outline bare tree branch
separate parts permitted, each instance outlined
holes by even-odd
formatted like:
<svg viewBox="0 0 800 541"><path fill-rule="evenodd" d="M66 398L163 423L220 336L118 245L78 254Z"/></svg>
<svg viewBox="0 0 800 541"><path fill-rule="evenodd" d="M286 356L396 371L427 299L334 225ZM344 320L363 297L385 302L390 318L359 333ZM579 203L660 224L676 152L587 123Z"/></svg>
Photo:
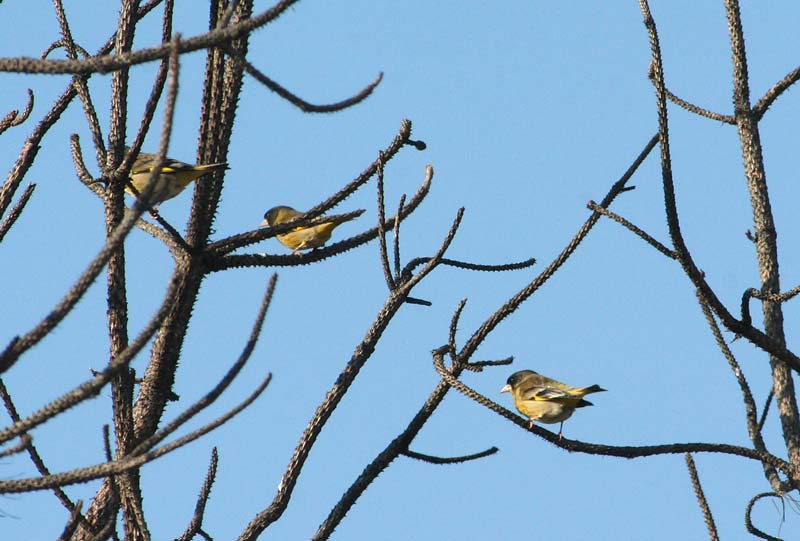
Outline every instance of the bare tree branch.
<svg viewBox="0 0 800 541"><path fill-rule="evenodd" d="M33 108L34 102L34 95L32 90L28 88L28 102L25 109L23 111L21 115L19 110L12 110L4 117L0 121L0 134L12 127L18 126L27 120Z"/></svg>
<svg viewBox="0 0 800 541"><path fill-rule="evenodd" d="M725 5L733 59L733 100L746 178L752 207L756 240L756 254L758 258L762 290L766 293L779 294L780 286L777 234L768 192L758 120L750 106L749 78L745 45L738 0L726 0ZM794 384L790 367L800 370L795 362L778 351L769 351L773 380L773 386L788 457L792 464L800 465L800 411L797 404ZM765 334L775 345L777 349L786 351L786 344L781 303L764 300L762 304ZM792 479L800 483L800 475Z"/></svg>
<svg viewBox="0 0 800 541"><path fill-rule="evenodd" d="M279 484L277 493L269 506L257 514L244 530L239 537L239 541L253 541L267 528L281 516L287 507L297 481L310 451L323 428L364 365L371 356L383 333L414 287L438 265L454 237L463 214L461 208L448 234L437 253L421 271L411 278L400 283L392 291L367 333L365 338L356 348L350 360L340 374L304 431Z"/></svg>
<svg viewBox="0 0 800 541"><path fill-rule="evenodd" d="M216 476L218 461L218 454L217 449L215 446L212 450L211 459L204 483L198 496L194 514L186 530L176 541L191 541L196 535L200 535L206 539L211 539L208 535L203 532L202 527L205 512L205 508Z"/></svg>
<svg viewBox="0 0 800 541"><path fill-rule="evenodd" d="M386 239L386 223L384 197L384 175L383 154L379 152L377 172L377 203L378 213L377 232L381 264L387 286L390 291L394 290L396 286L395 277L393 276L389 261ZM395 215L395 223L399 223L399 215Z"/></svg>
<svg viewBox="0 0 800 541"><path fill-rule="evenodd" d="M273 92L304 112L311 113L326 113L339 111L348 108L361 102L371 95L374 90L381 82L383 78L383 73L379 73L377 77L370 83L357 93L349 98L338 102L322 105L316 105L304 100L288 90L270 78L259 70L243 57L237 54L223 44L222 48L228 54L241 62L246 72Z"/></svg>
<svg viewBox="0 0 800 541"><path fill-rule="evenodd" d="M676 254L654 238L624 218L614 213L609 210L598 205L594 201L590 201L587 205L588 208L610 218L619 223L644 240L660 252L671 259L676 259Z"/></svg>
<svg viewBox="0 0 800 541"><path fill-rule="evenodd" d="M758 423L757 407L748 383L739 364L725 341L709 307L698 292L697 298L707 322L717 344L727 361L739 385L745 407L745 419L750 439L756 450L767 452L766 446L762 434L763 424ZM773 466L764 464L765 476L775 490L783 490L783 484ZM763 411L766 415L767 408Z"/></svg>
<svg viewBox="0 0 800 541"><path fill-rule="evenodd" d="M652 78L656 91L659 125L659 137L661 149L661 162L662 178L668 226L675 253L685 272L696 288L700 290L705 300L728 329L735 333L740 334L756 345L795 370L800 372L800 357L787 349L785 343L734 318L706 281L702 272L695 263L687 247L681 231L676 202L671 162L665 88L661 53L657 30L646 0L640 0L640 6L648 33L653 57L652 70ZM752 115L748 115L746 131L751 135L755 132ZM734 59L743 52L743 41L741 41L741 51L734 54ZM768 241L760 238L759 242L766 248ZM736 70L741 70L742 59L733 63L740 66ZM742 94L741 83L736 83L740 85L738 92ZM741 94L736 100L742 101ZM741 114L737 111L737 120ZM743 142L743 148L748 147ZM740 124L740 137L742 129ZM601 203L603 207L609 206Z"/></svg>
<svg viewBox="0 0 800 541"><path fill-rule="evenodd" d="M714 520L699 479L696 467L693 459L690 453L685 453L685 459L690 476L693 488L704 518L708 531L710 541L719 541L719 538Z"/></svg>
<svg viewBox="0 0 800 541"><path fill-rule="evenodd" d="M537 290L562 266L598 221L601 215L599 212L593 212L571 241L551 264L546 267L533 281L507 301L480 326L464 346L459 354L460 358L469 359L478 347L500 322L511 314L528 298ZM659 140L657 136L653 136L628 169L617 182L613 184L611 188L599 205L606 209L617 196L629 190L626 184Z"/></svg>
<svg viewBox="0 0 800 541"><path fill-rule="evenodd" d="M10 212L0 224L0 243L7 233L21 215L27 203L36 187L36 184L29 184L25 189L16 204L12 208Z"/></svg>
<svg viewBox="0 0 800 541"><path fill-rule="evenodd" d="M562 437L537 425L531 425L528 420L508 410L459 381L444 368L442 354L434 355L434 366L446 383L468 397L516 424L523 429L533 433L554 445L568 451L596 455L635 458L667 454L690 453L720 453L743 457L773 466L790 476L797 474L797 468L786 461L769 453L727 444L703 443L678 443L643 446L617 446L587 443Z"/></svg>
<svg viewBox="0 0 800 541"><path fill-rule="evenodd" d="M81 510L83 504L82 500L78 500L73 507L67 523L57 541L68 541L77 528L82 517Z"/></svg>
<svg viewBox="0 0 800 541"><path fill-rule="evenodd" d="M772 104L787 90L800 79L800 66L789 72L789 73L772 87L765 94L756 104L753 108L753 112L759 121Z"/></svg>
<svg viewBox="0 0 800 541"><path fill-rule="evenodd" d="M669 89L665 88L665 94L669 100L692 113L714 120L728 124L735 124L735 119L733 116L720 114L700 107L682 99L671 92ZM651 63L651 67L648 73L650 80L654 79L653 66Z"/></svg>
<svg viewBox="0 0 800 541"><path fill-rule="evenodd" d="M764 539L771 541L784 541L780 538L772 536L755 527L752 522L751 515L754 504L761 499L769 497L774 497L780 499L780 496L771 492L767 492L758 494L751 499L746 507L745 516L745 524L748 531L755 536Z"/></svg>
<svg viewBox="0 0 800 541"><path fill-rule="evenodd" d="M24 57L0 59L0 72L24 73L29 74L39 73L46 74L86 74L115 72L136 65L168 57L173 47L165 45L112 55L99 55L83 60L40 60ZM184 40L177 52L180 54L217 47L236 39L248 36L252 31L273 21L298 0L283 0L254 17L245 19L225 27L212 30L207 33Z"/></svg>
<svg viewBox="0 0 800 541"><path fill-rule="evenodd" d="M49 475L50 471L36 448L32 443L32 439L29 434L25 433L20 436L23 444L22 449L27 451L31 461L41 475ZM21 419L4 381L0 377L0 397L10 418L15 423L19 422ZM74 513L76 509L80 507L79 503L74 503L60 487L53 488L53 493L66 509ZM80 514L78 518L83 518Z"/></svg>
<svg viewBox="0 0 800 541"><path fill-rule="evenodd" d="M405 450L402 454L411 458L437 465L454 464L465 462L482 458L493 455L500 450L496 447L492 447L481 452L455 457L441 457L415 452L409 449Z"/></svg>
<svg viewBox="0 0 800 541"><path fill-rule="evenodd" d="M147 452L112 461L83 468L77 468L67 472L29 479L20 479L8 481L0 481L0 493L18 493L39 490L46 490L59 486L63 487L68 485L82 483L96 479L120 474L140 467L196 440L229 421L252 403L267 387L271 379L269 374L250 395L236 406L218 418L196 430L163 446Z"/></svg>

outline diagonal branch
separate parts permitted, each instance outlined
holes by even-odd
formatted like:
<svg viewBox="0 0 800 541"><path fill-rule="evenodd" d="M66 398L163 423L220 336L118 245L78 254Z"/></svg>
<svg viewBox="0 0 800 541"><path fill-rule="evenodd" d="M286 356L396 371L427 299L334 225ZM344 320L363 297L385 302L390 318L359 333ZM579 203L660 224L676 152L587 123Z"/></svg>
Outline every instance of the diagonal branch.
<svg viewBox="0 0 800 541"><path fill-rule="evenodd" d="M515 311L518 307L547 281L568 259L598 221L601 215L599 212L593 212L570 242L554 260L531 282L507 301L479 327L461 350L459 357L469 359L479 346L499 323ZM626 184L659 140L657 136L653 136L623 175L612 186L607 194L603 199L600 206L607 209L617 196L631 189Z"/></svg>
<svg viewBox="0 0 800 541"><path fill-rule="evenodd" d="M259 70L242 56L236 53L229 47L223 45L222 49L230 56L241 62L246 72L273 92L304 112L311 113L327 113L340 111L359 103L369 97L383 79L383 73L379 73L375 79L354 95L344 100L330 104L318 105L305 101L276 82Z"/></svg>
<svg viewBox="0 0 800 541"><path fill-rule="evenodd" d="M328 516L322 523L313 537L311 541L319 541L328 539L334 530L338 526L355 503L371 484L397 457L406 452L417 435L444 399L450 387L445 381L440 381L405 429L397 436L366 466L362 472L345 492L337 503L331 510ZM463 370L463 365L455 362L450 370L456 378ZM442 355L449 347L434 351L434 355Z"/></svg>
<svg viewBox="0 0 800 541"><path fill-rule="evenodd" d="M756 104L752 110L758 120L760 120L772 104L787 90L800 79L800 66L789 72L789 73L772 87L765 94Z"/></svg>
<svg viewBox="0 0 800 541"><path fill-rule="evenodd" d="M287 507L302 469L317 438L361 370L372 355L376 346L389 324L402 306L414 287L437 266L454 237L463 214L461 209L436 255L429 262L417 275L397 286L390 294L362 342L356 346L352 356L318 408L304 431L279 484L277 493L269 506L257 514L240 535L238 541L254 541L261 533L282 516Z"/></svg>
<svg viewBox="0 0 800 541"><path fill-rule="evenodd" d="M19 126L27 120L33 108L34 102L34 96L33 92L29 87L28 92L28 103L22 113L20 114L19 110L12 110L4 117L0 121L0 134L2 133L11 127Z"/></svg>
<svg viewBox="0 0 800 541"><path fill-rule="evenodd" d="M22 434L24 444L23 448L27 451L30 458L37 470L42 475L49 475L50 471L35 446L33 445L32 440L27 434ZM20 416L7 388L4 381L0 377L0 397L12 422L16 423L21 420ZM79 510L80 505L72 502L68 496L60 487L56 487L53 491L56 497L62 504L65 508L73 513L77 512L80 519L83 518Z"/></svg>
<svg viewBox="0 0 800 541"><path fill-rule="evenodd" d="M148 323L142 330L139 335L117 358L113 359L103 371L95 373L94 377L54 400L42 408L27 417L0 431L0 443L25 433L70 408L98 394L102 388L109 383L112 377L122 370L126 369L135 356L140 352L155 333L172 308L179 291L180 281L173 277L168 287L162 304Z"/></svg>
<svg viewBox="0 0 800 541"><path fill-rule="evenodd" d="M37 184L29 184L25 189L16 204L12 208L10 212L0 224L0 243L7 233L21 215Z"/></svg>
<svg viewBox="0 0 800 541"><path fill-rule="evenodd" d="M62 299L42 321L24 335L15 337L0 355L0 373L4 372L12 366L23 353L35 345L51 332L69 313L83 296L129 233L136 221L145 209L140 208L127 215L108 238L106 244L89 264L79 278Z"/></svg>
<svg viewBox="0 0 800 541"><path fill-rule="evenodd" d="M700 482L696 467L693 459L691 453L685 453L685 459L690 476L693 488L704 518L709 534L710 541L719 541L719 538L715 523L709 506Z"/></svg>
<svg viewBox="0 0 800 541"><path fill-rule="evenodd" d="M186 530L176 541L191 541L195 535L201 535L207 539L211 538L203 531L202 526L206 506L212 486L216 477L218 461L218 455L217 448L213 447L212 454L208 470L196 504L194 514Z"/></svg>
<svg viewBox="0 0 800 541"><path fill-rule="evenodd" d="M707 322L717 344L727 361L740 387L745 408L745 416L749 437L755 449L766 452L766 446L762 434L763 423L759 423L756 404L747 381L738 362L729 348L709 307L698 292L697 298ZM774 467L765 464L764 469L766 477L775 490L781 490L782 483ZM764 410L765 416L768 409L768 405Z"/></svg>
<svg viewBox="0 0 800 541"><path fill-rule="evenodd" d="M603 207L597 205L594 201L590 201L587 205L588 208L606 216L622 225L641 238L657 250L671 259L676 259L676 254L650 235L635 225L624 218Z"/></svg>

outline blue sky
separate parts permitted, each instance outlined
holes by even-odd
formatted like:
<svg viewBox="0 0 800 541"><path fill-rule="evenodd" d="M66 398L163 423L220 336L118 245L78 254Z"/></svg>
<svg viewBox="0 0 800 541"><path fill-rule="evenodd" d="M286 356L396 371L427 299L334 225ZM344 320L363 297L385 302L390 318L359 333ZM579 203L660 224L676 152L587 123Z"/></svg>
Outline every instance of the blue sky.
<svg viewBox="0 0 800 541"><path fill-rule="evenodd" d="M262 539L307 539L361 470L409 422L438 381L429 352L445 342L451 315L461 298L468 298L457 336L461 345L479 324L557 256L588 216L587 201L600 200L657 129L654 92L646 75L651 53L637 3L409 2L302 2L251 38L250 61L309 102L326 103L346 98L384 71L384 81L367 101L335 115L302 114L248 77L240 103L214 239L249 230L277 203L308 209L354 178L394 136L405 117L428 150L404 149L385 169L389 209L422 182L426 164L435 166L432 192L402 228L402 258L433 255L461 205L467 212L447 256L478 263L502 263L536 257L539 264L525 271L488 274L440 267L413 292L434 305L404 307L316 443L283 518ZM564 424L567 437L622 446L705 441L749 446L739 388L703 319L690 283L679 267L615 223L602 219L568 263L482 345L478 358L515 357L514 365L463 376L464 382L510 408L510 397L497 393L511 372L525 367L576 385L599 384L608 390ZM452 391L411 447L418 452L448 456L500 447L492 457L460 465L436 466L401 457L375 481L334 533L333 539L666 539L706 538L682 455L627 460L566 453ZM219 474L206 513L205 529L216 539L232 539L270 500L301 432L387 297L375 242L308 268L279 269L278 288L256 351L240 379L191 426L200 426L244 398L267 371L274 377L263 397L231 423L143 469L144 503L154 539L170 539L184 531L214 445L220 450ZM89 134L77 101L48 135L28 179L39 185L21 220L0 245L4 279L0 344L29 329L56 303L104 242L102 203L76 179L69 153L69 134L79 133L93 173ZM687 244L722 300L734 308L744 289L759 286L755 250L744 234L753 224L735 129L670 106L671 145L678 203ZM183 350L175 391L183 398L165 416L171 418L214 385L240 353L272 269L242 269L211 275L204 283ZM661 39L667 85L676 95L717 112L731 113L731 58L722 2L652 2ZM22 412L32 412L106 363L105 283L98 281L67 320L3 378ZM774 104L761 123L767 174L778 231L783 290L800 283L797 169L798 93L793 88ZM785 1L742 5L754 101L798 64L800 5ZM101 424L110 422L110 390L34 432L35 440L52 470L59 471L102 461ZM722 538L744 538L743 509L751 496L769 489L758 463L734 457L696 455L696 463ZM173 263L165 247L139 230L126 241L132 335L142 327L160 301ZM59 34L48 2L0 3L3 56L38 56ZM9 170L25 137L68 83L68 77L2 75L2 111L23 107L28 86L37 94L30 121L3 134L0 161ZM0 498L0 531L5 539L53 539L68 516L50 493ZM638 188L619 197L611 208L668 244L658 161L654 153L631 181ZM196 151L204 54L185 56L170 156L191 162ZM88 51L96 51L115 25L117 9L111 2L65 2L75 37ZM761 408L770 388L767 355L741 340L731 345ZM762 500L753 516L759 528L789 540L800 536L800 517ZM374 180L335 210L368 209L362 217L337 229L337 239L371 228L377 218ZM146 64L132 70L129 133L132 138L156 68ZM188 37L203 32L208 16L195 2L177 2L175 30ZM183 232L192 200L189 191L161 206L162 215ZM110 76L95 76L89 83L106 133ZM137 49L158 43L161 23L154 12L137 32ZM36 472L23 456L0 462L3 478L26 478ZM782 457L779 422L772 409L764 435L770 451ZM787 341L797 343L798 306L785 305ZM69 488L72 498L91 499L98 482ZM287 253L273 238L249 251ZM132 365L141 374L148 359L145 351ZM157 149L157 128L148 138L144 150Z"/></svg>

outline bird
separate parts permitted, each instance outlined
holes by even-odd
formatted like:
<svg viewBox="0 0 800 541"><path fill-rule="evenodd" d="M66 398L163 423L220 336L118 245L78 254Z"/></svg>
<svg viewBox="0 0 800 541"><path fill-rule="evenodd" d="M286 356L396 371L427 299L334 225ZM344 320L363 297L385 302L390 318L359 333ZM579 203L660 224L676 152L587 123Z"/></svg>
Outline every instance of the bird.
<svg viewBox="0 0 800 541"><path fill-rule="evenodd" d="M357 217L357 215L348 218L329 221L310 226L299 226L286 233L276 235L277 239L284 245L293 250L293 255L299 255L301 250L311 249L321 247L329 240L334 229L343 223ZM287 206L275 206L266 212L259 227L271 227L292 221L305 214Z"/></svg>
<svg viewBox="0 0 800 541"><path fill-rule="evenodd" d="M193 181L204 175L218 170L227 169L227 163L201 164L192 165L166 157L156 181L155 186L149 201L152 206L156 206L163 202L176 196L189 184ZM144 152L140 152L134 161L129 174L130 184L141 194L146 188L158 155ZM130 185L126 185L125 191L134 196L138 195L132 191Z"/></svg>
<svg viewBox="0 0 800 541"><path fill-rule="evenodd" d="M510 392L517 410L524 415L529 418L531 429L534 421L550 424L560 422L559 441L562 437L563 422L571 416L577 408L594 405L583 398L586 394L607 391L598 385L592 385L588 387L573 387L541 375L531 370L522 370L514 373L508 378L506 384L499 392Z"/></svg>

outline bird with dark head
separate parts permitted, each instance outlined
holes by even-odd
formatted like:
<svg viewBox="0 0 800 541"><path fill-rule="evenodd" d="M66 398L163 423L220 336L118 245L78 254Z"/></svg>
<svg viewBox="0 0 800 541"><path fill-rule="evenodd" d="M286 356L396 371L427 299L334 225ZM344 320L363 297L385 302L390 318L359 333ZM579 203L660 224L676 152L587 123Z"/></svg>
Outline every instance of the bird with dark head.
<svg viewBox="0 0 800 541"><path fill-rule="evenodd" d="M529 419L531 428L535 420L544 423L561 423L559 431L559 440L562 436L563 422L571 416L577 408L594 405L582 397L588 394L606 391L598 385L592 385L588 387L573 387L541 375L531 370L521 370L511 375L500 392L510 392L517 410Z"/></svg>
<svg viewBox="0 0 800 541"><path fill-rule="evenodd" d="M356 218L356 215L345 219L335 219L310 226L298 226L286 233L276 235L277 239L284 245L293 250L293 254L297 255L302 250L317 248L323 246L331 237L333 230L346 221ZM272 227L295 220L305 214L287 206L277 206L270 209L265 213L264 219L259 226L263 227Z"/></svg>
<svg viewBox="0 0 800 541"><path fill-rule="evenodd" d="M166 157L160 169L149 202L154 207L161 203L178 195L193 181L205 175L218 170L227 169L227 163L201 164L192 165ZM157 154L140 152L133 163L129 175L130 182L140 195L147 186L156 163ZM125 191L132 195L137 196L126 184Z"/></svg>

